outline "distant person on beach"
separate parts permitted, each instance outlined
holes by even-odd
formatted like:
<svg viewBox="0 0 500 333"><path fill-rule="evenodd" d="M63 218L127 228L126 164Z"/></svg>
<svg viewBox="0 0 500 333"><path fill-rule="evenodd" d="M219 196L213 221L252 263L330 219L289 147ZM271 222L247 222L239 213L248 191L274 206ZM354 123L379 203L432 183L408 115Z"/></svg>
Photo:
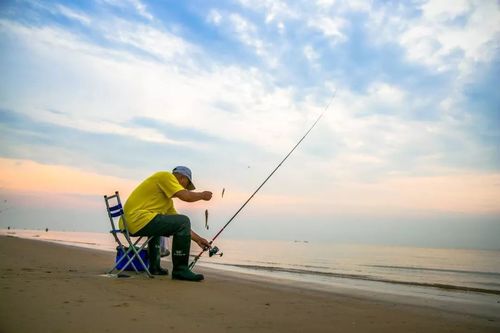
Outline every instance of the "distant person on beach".
<svg viewBox="0 0 500 333"><path fill-rule="evenodd" d="M161 237L160 238L160 255L161 257L165 257L170 255L170 252L168 248L168 238L163 236Z"/></svg>
<svg viewBox="0 0 500 333"><path fill-rule="evenodd" d="M149 269L152 275L168 275L168 271L160 267L160 236L173 236L172 251L172 262L173 266L172 279L195 281L200 281L204 279L203 275L194 273L188 268L191 240L195 241L202 249L210 246L209 242L191 230L190 220L187 216L178 214L175 209L173 199L174 197L186 202L195 202L201 200L209 201L212 197L212 192L208 191L196 192L192 180L192 174L190 168L183 166L178 166L171 172L162 171L154 174L145 180L131 193L124 206L124 214L131 236L154 236L148 244L148 252L150 265ZM123 221L120 219L120 228L123 228Z"/></svg>

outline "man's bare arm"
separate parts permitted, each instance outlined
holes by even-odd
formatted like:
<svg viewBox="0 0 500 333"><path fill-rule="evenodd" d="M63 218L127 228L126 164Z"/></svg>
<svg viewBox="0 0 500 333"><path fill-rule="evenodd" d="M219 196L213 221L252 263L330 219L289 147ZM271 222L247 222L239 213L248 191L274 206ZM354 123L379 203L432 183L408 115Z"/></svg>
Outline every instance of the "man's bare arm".
<svg viewBox="0 0 500 333"><path fill-rule="evenodd" d="M209 241L202 237L192 230L191 231L191 239L195 242L201 247L199 248L205 249L206 247L210 247L210 245Z"/></svg>
<svg viewBox="0 0 500 333"><path fill-rule="evenodd" d="M197 192L185 190L181 190L174 194L173 196L178 198L183 201L188 202L195 202L201 200L209 201L212 197L212 192L209 191Z"/></svg>

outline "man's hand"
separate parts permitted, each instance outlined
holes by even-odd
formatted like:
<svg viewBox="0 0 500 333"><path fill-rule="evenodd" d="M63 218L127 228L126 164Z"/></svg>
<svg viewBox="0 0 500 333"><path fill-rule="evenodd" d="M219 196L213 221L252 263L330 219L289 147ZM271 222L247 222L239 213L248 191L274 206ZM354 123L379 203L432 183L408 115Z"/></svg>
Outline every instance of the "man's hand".
<svg viewBox="0 0 500 333"><path fill-rule="evenodd" d="M212 196L212 192L208 191L204 191L202 192L201 193L202 199L206 201L207 201L211 200Z"/></svg>
<svg viewBox="0 0 500 333"><path fill-rule="evenodd" d="M196 239L196 243L204 250L208 248L210 248L210 244L209 241L201 237L197 240Z"/></svg>
<svg viewBox="0 0 500 333"><path fill-rule="evenodd" d="M204 238L198 235L197 233L192 230L191 231L191 239L198 244L201 248L205 250L205 248L210 248L210 242Z"/></svg>

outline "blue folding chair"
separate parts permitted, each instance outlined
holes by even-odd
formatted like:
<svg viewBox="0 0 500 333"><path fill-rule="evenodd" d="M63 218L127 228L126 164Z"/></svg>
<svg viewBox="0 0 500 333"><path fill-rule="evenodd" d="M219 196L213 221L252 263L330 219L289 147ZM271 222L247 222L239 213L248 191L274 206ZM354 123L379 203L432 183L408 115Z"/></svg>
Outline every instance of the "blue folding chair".
<svg viewBox="0 0 500 333"><path fill-rule="evenodd" d="M148 237L144 243L139 246L140 242L144 237L138 235L138 239L133 242L130 235L118 191L116 191L114 195L109 196L105 195L104 198L108 215L110 220L111 226L110 232L117 243L117 250L118 256L115 264L108 274L112 274L112 272L116 270L118 275L131 266L138 274L144 270L151 279L153 276L150 272L146 264L140 254L145 248L149 240L153 237ZM116 227L114 218L122 218L124 229L122 230ZM127 243L123 242L122 241L119 236L121 234Z"/></svg>

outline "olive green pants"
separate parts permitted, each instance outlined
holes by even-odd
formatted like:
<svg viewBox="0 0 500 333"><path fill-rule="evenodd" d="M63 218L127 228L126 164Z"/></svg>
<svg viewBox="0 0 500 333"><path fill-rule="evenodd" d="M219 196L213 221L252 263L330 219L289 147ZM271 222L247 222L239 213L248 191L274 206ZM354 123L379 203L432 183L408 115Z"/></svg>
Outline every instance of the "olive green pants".
<svg viewBox="0 0 500 333"><path fill-rule="evenodd" d="M160 237L163 236L167 237L173 235L175 244L177 236L186 237L191 235L191 226L189 217L177 214L173 215L165 215L159 214L144 227L131 236L154 236L148 243L149 268L155 269L160 267ZM189 254L190 246L190 242L183 242L187 244L183 247L182 251Z"/></svg>

